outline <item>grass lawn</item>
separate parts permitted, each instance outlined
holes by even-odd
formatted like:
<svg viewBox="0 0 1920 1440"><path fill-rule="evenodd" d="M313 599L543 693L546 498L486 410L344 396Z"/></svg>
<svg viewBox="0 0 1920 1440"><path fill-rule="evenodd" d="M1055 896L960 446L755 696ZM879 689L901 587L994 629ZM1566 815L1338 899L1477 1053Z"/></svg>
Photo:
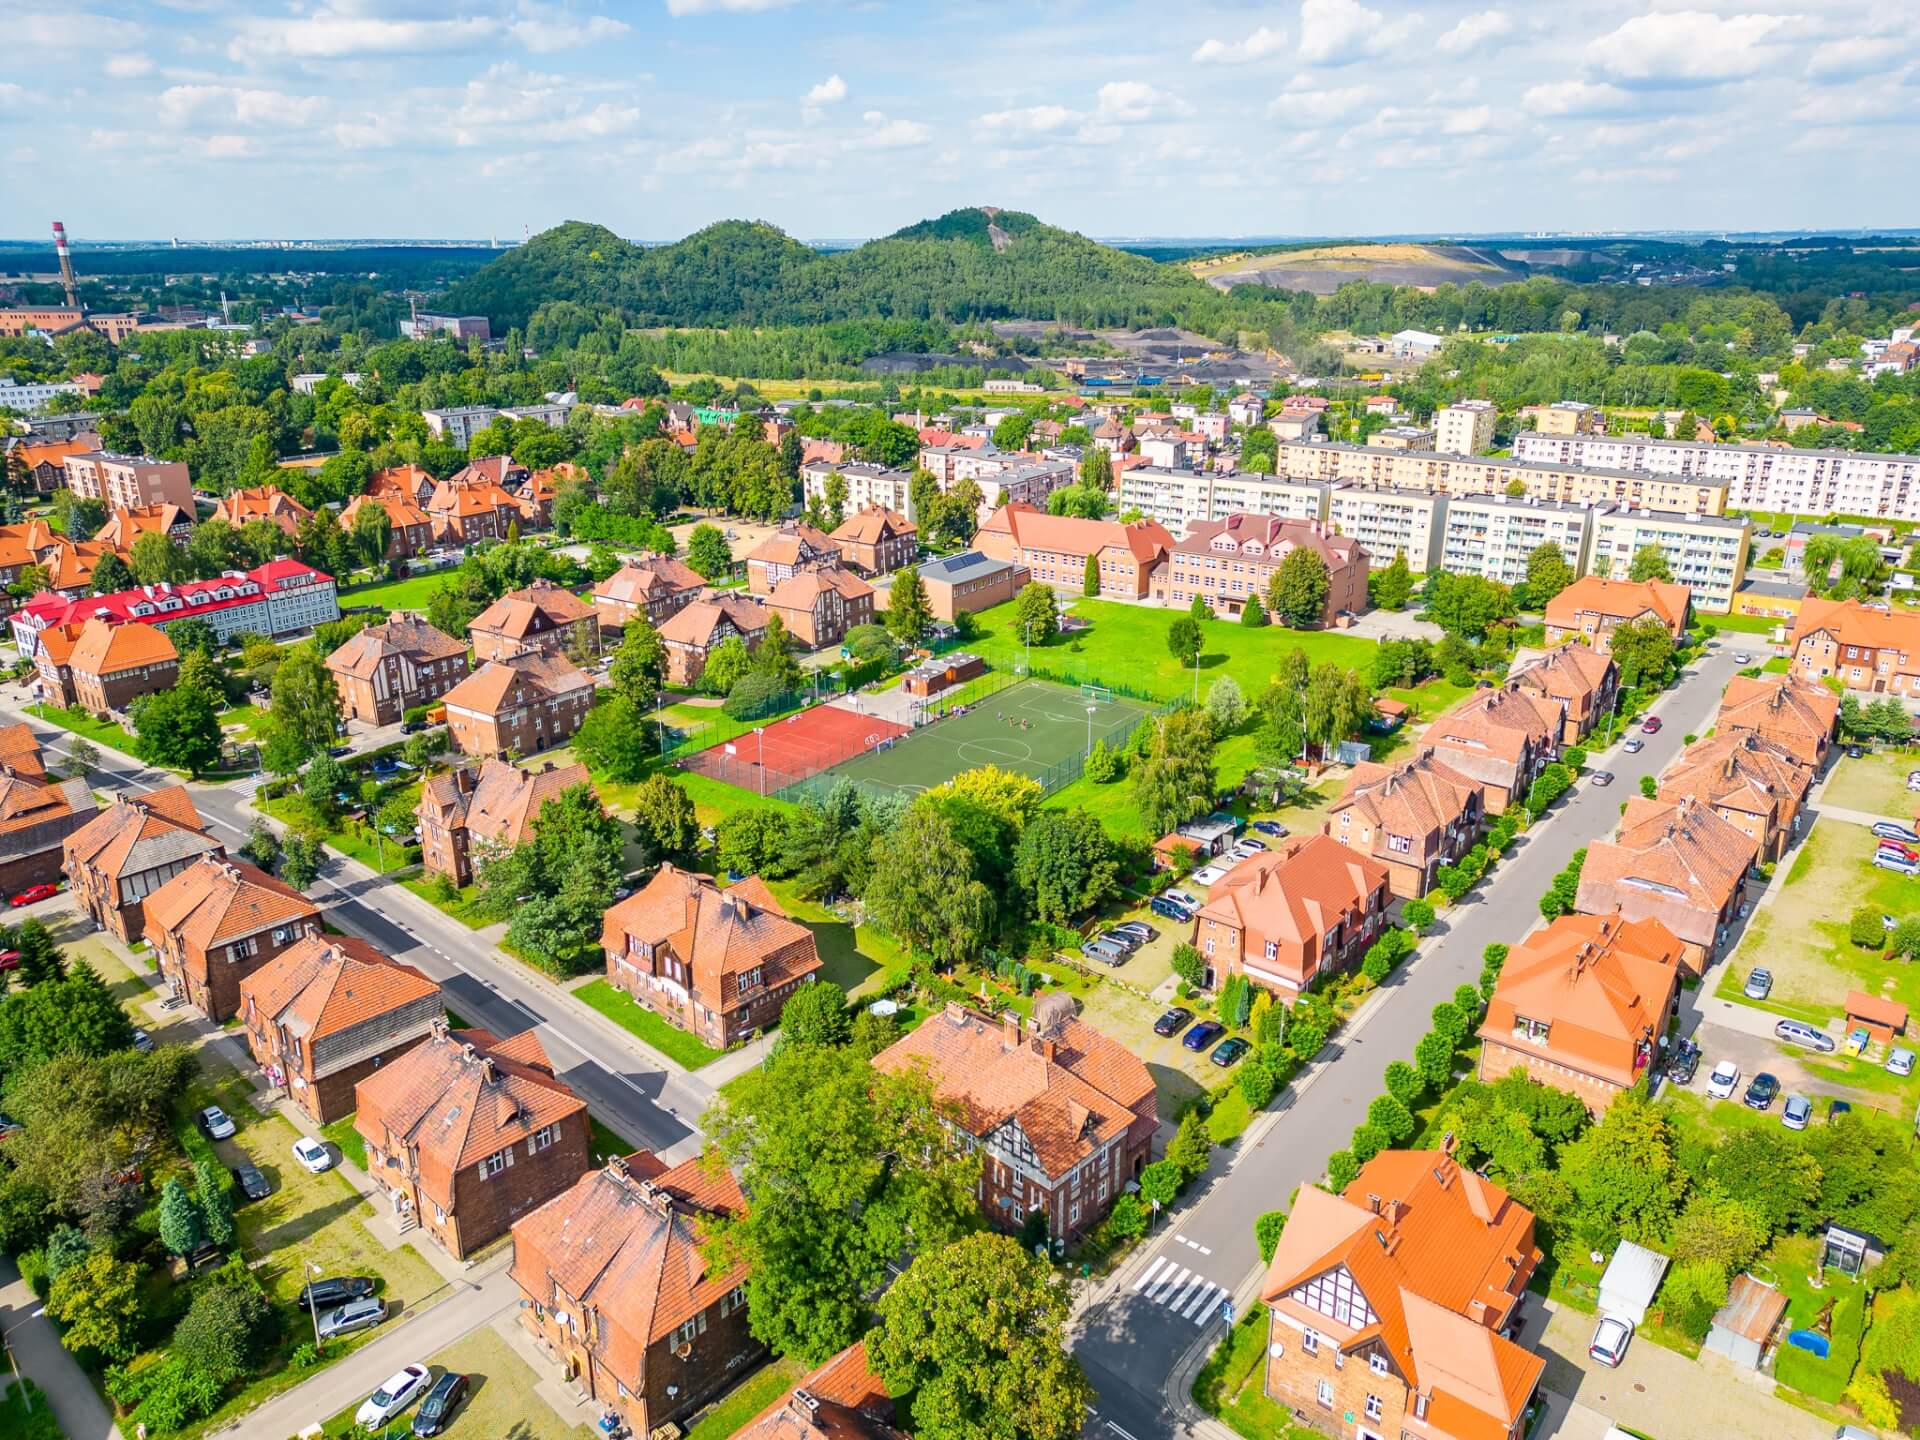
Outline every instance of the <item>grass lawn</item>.
<svg viewBox="0 0 1920 1440"><path fill-rule="evenodd" d="M819 903L798 898L791 880L767 882L769 887L789 916L813 932L822 964L821 978L841 985L852 998L884 988L890 976L903 974L912 968L909 954L895 939L870 925L855 927Z"/></svg>
<svg viewBox="0 0 1920 1440"><path fill-rule="evenodd" d="M722 1052L710 1048L689 1032L676 1028L603 979L595 979L572 991L576 998L613 1020L648 1045L689 1070L695 1070L717 1058Z"/></svg>
<svg viewBox="0 0 1920 1440"><path fill-rule="evenodd" d="M400 880L403 886L445 914L472 929L481 929L495 922L490 918L479 913L475 909L479 896L477 886L471 885L457 889L453 900L444 902L437 897L435 884L423 874Z"/></svg>
<svg viewBox="0 0 1920 1440"><path fill-rule="evenodd" d="M1766 660L1760 667L1763 673L1776 674L1786 674L1790 672L1791 662L1789 658L1784 656L1776 656Z"/></svg>
<svg viewBox="0 0 1920 1440"><path fill-rule="evenodd" d="M219 715L218 720L223 730L231 728L236 729L240 738L247 741L256 741L261 738L264 728L270 718L269 712L256 705L241 705L228 710Z"/></svg>
<svg viewBox="0 0 1920 1440"><path fill-rule="evenodd" d="M1814 1237L1792 1236L1780 1239L1754 1269L1756 1277L1780 1287L1788 1295L1787 1330L1812 1329L1828 1335L1831 1348L1825 1360L1794 1346L1782 1345L1775 1363L1776 1378L1783 1385L1831 1404L1839 1402L1857 1360L1866 1320L1866 1294L1859 1285L1831 1273L1820 1290L1812 1285L1819 1242Z"/></svg>
<svg viewBox="0 0 1920 1440"><path fill-rule="evenodd" d="M1907 789L1906 778L1909 773L1920 769L1920 751L1886 750L1866 754L1857 760L1843 756L1836 761L1823 793L1823 802L1828 805L1892 818L1905 824L1920 808L1920 794Z"/></svg>
<svg viewBox="0 0 1920 1440"><path fill-rule="evenodd" d="M425 1360L437 1372L456 1371L468 1374L471 1389L442 1435L447 1440L589 1440L596 1433L586 1424L567 1424L535 1391L540 1378L520 1357L517 1351L489 1325L482 1327ZM355 1397L353 1403L323 1423L321 1433L325 1440L341 1440L363 1434L353 1422L362 1397ZM398 1428L410 1427L414 1411L411 1407L395 1423Z"/></svg>
<svg viewBox="0 0 1920 1440"><path fill-rule="evenodd" d="M135 755L135 737L115 723L101 719L82 709L64 709L38 703L27 706L28 712L58 727L130 756Z"/></svg>
<svg viewBox="0 0 1920 1440"><path fill-rule="evenodd" d="M1780 619L1731 613L1722 614L1710 613L1697 613L1694 624L1696 629L1709 624L1720 634L1738 633L1767 635L1783 623Z"/></svg>
<svg viewBox="0 0 1920 1440"><path fill-rule="evenodd" d="M1417 715L1408 721L1409 725L1430 721L1472 691L1473 687L1456 685L1440 677L1435 677L1415 687L1392 687L1384 692L1386 696L1414 707Z"/></svg>
<svg viewBox="0 0 1920 1440"><path fill-rule="evenodd" d="M355 1115L350 1113L321 1127L321 1133L327 1141L338 1147L345 1159L365 1172L367 1165L365 1141L354 1126Z"/></svg>
<svg viewBox="0 0 1920 1440"><path fill-rule="evenodd" d="M1031 650L1035 673L1053 672L1070 680L1126 687L1160 700L1176 700L1194 694L1195 672L1168 652L1166 635L1170 625L1183 611L1082 598L1066 607L1072 615L1091 622L1089 627ZM1327 661L1365 669L1378 649L1377 642L1336 631L1296 631L1276 626L1249 629L1232 620L1203 621L1204 642L1198 668L1198 688L1202 699L1214 679L1225 673L1233 676L1250 702L1258 697L1274 677L1281 657L1296 647L1304 649L1314 662ZM1011 669L1027 656L1014 622L1013 602L979 613L980 634L967 647L1000 669Z"/></svg>
<svg viewBox="0 0 1920 1440"><path fill-rule="evenodd" d="M609 1158L631 1154L637 1147L629 1140L603 1123L600 1119L589 1114L591 1156L597 1164Z"/></svg>
<svg viewBox="0 0 1920 1440"><path fill-rule="evenodd" d="M435 588L451 578L452 571L448 570L410 577L405 580L375 584L341 591L339 598L344 609L377 606L391 610L423 610Z"/></svg>
<svg viewBox="0 0 1920 1440"><path fill-rule="evenodd" d="M377 841L371 830L344 819L322 837L327 848L357 860L381 874L397 873L419 867L419 847L406 847L389 840ZM307 810L293 797L287 796L271 799L255 797L256 808L284 823L292 824L307 817Z"/></svg>
<svg viewBox="0 0 1920 1440"><path fill-rule="evenodd" d="M1311 1440L1315 1432L1293 1425L1291 1409L1265 1396L1264 1385L1269 1329L1265 1308L1256 1306L1240 1319L1205 1364L1193 1384L1192 1394L1196 1404L1248 1440Z"/></svg>
<svg viewBox="0 0 1920 1440"><path fill-rule="evenodd" d="M760 1368L701 1415L686 1431L685 1440L727 1440L794 1386L806 1373L806 1367L793 1358L779 1358Z"/></svg>

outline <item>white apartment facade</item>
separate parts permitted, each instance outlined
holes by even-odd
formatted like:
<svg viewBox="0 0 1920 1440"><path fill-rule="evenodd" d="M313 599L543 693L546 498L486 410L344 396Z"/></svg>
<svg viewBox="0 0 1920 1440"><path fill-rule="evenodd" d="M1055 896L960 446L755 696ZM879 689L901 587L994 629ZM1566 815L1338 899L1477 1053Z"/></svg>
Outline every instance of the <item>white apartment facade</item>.
<svg viewBox="0 0 1920 1440"><path fill-rule="evenodd" d="M1440 568L1452 573L1478 575L1510 586L1526 579L1528 558L1543 544L1554 544L1577 573L1586 573L1596 512L1584 507L1523 498L1484 496L1449 496L1445 509L1440 544Z"/></svg>
<svg viewBox="0 0 1920 1440"><path fill-rule="evenodd" d="M1493 446L1497 408L1492 402L1479 399L1461 401L1439 408L1433 416L1434 438L1432 448L1441 453L1473 455L1482 453Z"/></svg>
<svg viewBox="0 0 1920 1440"><path fill-rule="evenodd" d="M1440 543L1449 501L1446 495L1352 485L1334 486L1327 494L1327 522L1340 533L1355 538L1369 555L1372 569L1389 567L1398 552L1404 552L1413 573L1425 573L1440 566Z"/></svg>
<svg viewBox="0 0 1920 1440"><path fill-rule="evenodd" d="M422 410L421 414L433 436L463 449L469 446L474 435L488 427L502 412L490 406L466 406L443 409Z"/></svg>
<svg viewBox="0 0 1920 1440"><path fill-rule="evenodd" d="M1647 511L1617 511L1595 515L1591 572L1608 579L1627 580L1632 556L1644 547L1656 546L1665 554L1674 581L1689 586L1695 610L1727 614L1744 578L1750 548L1751 524L1743 517L1706 517Z"/></svg>
<svg viewBox="0 0 1920 1440"><path fill-rule="evenodd" d="M921 518L913 512L911 497L911 476L909 472L861 462L833 463L813 460L800 467L804 498L809 502L818 499L823 506L827 503L827 486L832 476L841 475L847 488L843 514L850 516L875 504L889 509L917 524Z"/></svg>
<svg viewBox="0 0 1920 1440"><path fill-rule="evenodd" d="M1289 481L1255 472L1215 473L1203 470L1142 466L1126 470L1120 481L1118 503L1120 511L1136 510L1166 527L1176 540L1184 538L1191 523L1225 519L1237 512L1309 521L1326 520L1327 486L1314 482Z"/></svg>

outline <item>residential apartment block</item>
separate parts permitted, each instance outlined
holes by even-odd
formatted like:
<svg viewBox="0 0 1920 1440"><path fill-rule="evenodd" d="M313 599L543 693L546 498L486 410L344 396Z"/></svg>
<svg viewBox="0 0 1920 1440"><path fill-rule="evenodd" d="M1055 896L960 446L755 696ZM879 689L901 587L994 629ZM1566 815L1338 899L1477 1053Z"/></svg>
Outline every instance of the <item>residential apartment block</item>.
<svg viewBox="0 0 1920 1440"><path fill-rule="evenodd" d="M925 1073L957 1139L983 1156L977 1194L983 1212L997 1227L1018 1230L1035 1210L1045 1213L1048 1235L1071 1243L1097 1224L1148 1162L1158 1117L1155 1086L1146 1065L1125 1047L1074 1017L1071 998L1052 994L1036 1002L1030 1023L1010 1011L999 1019L954 1002L873 1058L875 1068L888 1073Z"/></svg>
<svg viewBox="0 0 1920 1440"><path fill-rule="evenodd" d="M1561 400L1550 404L1524 407L1520 417L1530 423L1539 435L1556 437L1582 436L1605 433L1605 415L1599 408L1585 402Z"/></svg>
<svg viewBox="0 0 1920 1440"><path fill-rule="evenodd" d="M1716 723L1717 732L1753 734L1782 748L1800 764L1818 772L1838 734L1839 697L1825 686L1791 674L1783 676L1732 677L1722 695Z"/></svg>
<svg viewBox="0 0 1920 1440"><path fill-rule="evenodd" d="M1615 580L1627 580L1633 556L1645 547L1659 549L1665 557L1674 581L1689 588L1694 609L1727 614L1746 574L1752 528L1746 517L1701 516L1637 510L1604 511L1594 516L1590 573Z"/></svg>
<svg viewBox="0 0 1920 1440"><path fill-rule="evenodd" d="M241 982L284 950L321 930L319 909L300 892L247 862L203 853L151 894L145 902L145 929L168 989L218 1025L239 1013Z"/></svg>
<svg viewBox="0 0 1920 1440"><path fill-rule="evenodd" d="M1331 626L1341 614L1356 615L1368 609L1367 577L1370 557L1358 542L1318 521L1288 521L1266 516L1237 514L1219 521L1202 521L1189 526L1187 537L1173 546L1151 572L1152 596L1158 603L1186 608L1198 594L1216 614L1239 616L1251 595L1264 595L1285 557L1297 549L1308 549L1321 556L1330 584L1318 623Z"/></svg>
<svg viewBox="0 0 1920 1440"><path fill-rule="evenodd" d="M1869 695L1920 696L1920 614L1893 610L1856 601L1807 600L1795 619L1788 643L1793 677L1813 685L1829 678L1837 679L1846 689Z"/></svg>
<svg viewBox="0 0 1920 1440"><path fill-rule="evenodd" d="M407 710L430 704L454 688L470 673L466 646L415 616L398 612L383 623L360 632L329 655L326 664L335 681L342 716L377 726L399 723Z"/></svg>
<svg viewBox="0 0 1920 1440"><path fill-rule="evenodd" d="M1391 565L1396 555L1404 553L1412 573L1421 574L1440 568L1445 515L1449 501L1446 495L1345 484L1333 486L1327 495L1327 522L1335 531L1355 538L1368 556L1373 569Z"/></svg>
<svg viewBox="0 0 1920 1440"><path fill-rule="evenodd" d="M1102 595L1143 600L1149 593L1151 571L1174 543L1164 526L1145 520L1123 525L1116 521L1049 515L1025 503L1011 503L999 508L975 536L972 546L990 557L1023 565L1037 582L1080 594L1085 583L1088 557L1095 557Z"/></svg>
<svg viewBox="0 0 1920 1440"><path fill-rule="evenodd" d="M1635 796L1627 801L1615 839L1590 845L1581 871L1575 909L1588 916L1618 913L1628 920L1658 920L1683 942L1688 972L1698 976L1711 961L1734 919L1760 854L1760 841L1689 795L1672 801Z"/></svg>
<svg viewBox="0 0 1920 1440"><path fill-rule="evenodd" d="M602 629L623 629L636 614L658 627L700 596L706 585L702 577L674 557L651 557L642 561L630 561L593 588L592 596Z"/></svg>
<svg viewBox="0 0 1920 1440"><path fill-rule="evenodd" d="M795 574L838 562L838 549L827 534L802 522L790 522L771 534L749 553L745 561L750 594L764 597Z"/></svg>
<svg viewBox="0 0 1920 1440"><path fill-rule="evenodd" d="M716 592L711 599L694 601L678 611L658 627L666 651L668 684L687 689L697 685L711 651L728 639L738 637L750 651L757 646L771 613L764 605L745 596Z"/></svg>
<svg viewBox="0 0 1920 1440"><path fill-rule="evenodd" d="M152 625L138 623L114 625L97 618L86 620L78 632L65 662L72 688L73 704L99 717L121 713L138 697L173 688L178 678L178 653L166 633Z"/></svg>
<svg viewBox="0 0 1920 1440"><path fill-rule="evenodd" d="M497 408L481 405L422 410L421 415L433 436L461 449L467 449L474 435L490 426L502 414Z"/></svg>
<svg viewBox="0 0 1920 1440"><path fill-rule="evenodd" d="M244 572L230 572L215 579L151 585L109 594L69 598L47 592L35 597L9 617L16 645L24 657L35 654L38 633L46 627L97 618L115 626L138 621L164 630L173 622L191 617L205 619L223 641L240 632L273 638L340 619L335 580L298 561L282 558Z"/></svg>
<svg viewBox="0 0 1920 1440"><path fill-rule="evenodd" d="M25 724L7 727L4 737L10 747L0 758L0 893L15 894L33 885L60 881L66 841L97 818L99 809L87 781L80 777L58 780L48 776L32 733Z"/></svg>
<svg viewBox="0 0 1920 1440"><path fill-rule="evenodd" d="M1804 805L1816 774L1815 766L1800 761L1785 747L1750 731L1723 729L1688 746L1659 774L1658 799L1676 803L1686 798L1706 806L1757 842L1760 861L1776 861L1799 835Z"/></svg>
<svg viewBox="0 0 1920 1440"><path fill-rule="evenodd" d="M596 605L547 580L541 579L524 588L504 594L473 619L468 628L476 661L507 660L528 654L571 655L583 649L597 655L600 645Z"/></svg>
<svg viewBox="0 0 1920 1440"><path fill-rule="evenodd" d="M1441 525L1439 568L1451 573L1477 575L1511 586L1526 580L1528 559L1543 544L1554 544L1577 573L1587 569L1596 514L1591 507L1505 496L1448 496Z"/></svg>
<svg viewBox="0 0 1920 1440"><path fill-rule="evenodd" d="M1145 517L1161 524L1174 536L1183 537L1190 525L1242 513L1316 522L1326 518L1327 486L1316 482L1291 481L1250 471L1171 470L1135 465L1119 476L1118 503L1121 510L1139 509Z"/></svg>
<svg viewBox="0 0 1920 1440"><path fill-rule="evenodd" d="M484 664L443 696L454 745L465 755L504 758L511 752L525 756L565 743L578 731L593 700L594 683L565 656L535 651Z"/></svg>
<svg viewBox="0 0 1920 1440"><path fill-rule="evenodd" d="M804 501L828 505L828 483L834 475L840 476L846 487L842 515L852 515L870 507L877 506L894 512L917 524L924 518L916 514L911 495L911 472L860 462L835 463L822 460L804 463L800 468Z"/></svg>
<svg viewBox="0 0 1920 1440"><path fill-rule="evenodd" d="M1493 402L1479 399L1468 399L1438 408L1433 416L1433 450L1444 454L1477 455L1493 448L1498 409Z"/></svg>
<svg viewBox="0 0 1920 1440"><path fill-rule="evenodd" d="M157 504L171 504L193 515L195 506L189 468L184 462L167 462L148 457L97 450L67 455L63 464L65 485L77 498L97 500L108 508L134 509Z"/></svg>
<svg viewBox="0 0 1920 1440"><path fill-rule="evenodd" d="M1524 799L1534 779L1558 753L1563 718L1559 704L1510 681L1499 687L1475 691L1436 718L1419 740L1419 753L1432 753L1451 769L1482 786L1485 812L1498 815Z"/></svg>
<svg viewBox="0 0 1920 1440"><path fill-rule="evenodd" d="M203 856L223 857L225 847L209 834L183 786L169 786L136 795L122 795L61 843L62 867L80 909L94 922L130 946L146 937L146 900Z"/></svg>
<svg viewBox="0 0 1920 1440"><path fill-rule="evenodd" d="M1355 766L1338 801L1329 809L1323 832L1343 846L1369 857L1386 869L1394 897L1422 898L1435 883L1439 867L1455 863L1475 845L1484 817L1482 786L1450 767L1430 752L1390 765L1363 762Z"/></svg>
<svg viewBox="0 0 1920 1440"><path fill-rule="evenodd" d="M875 577L885 575L913 562L919 550L917 527L900 512L876 504L849 514L829 537L838 550L842 563L861 574Z"/></svg>
<svg viewBox="0 0 1920 1440"><path fill-rule="evenodd" d="M1560 739L1564 745L1580 744L1614 705L1619 669L1607 654L1570 640L1544 652L1523 652L1515 657L1507 682L1529 693L1545 704L1560 706L1561 713Z"/></svg>
<svg viewBox="0 0 1920 1440"><path fill-rule="evenodd" d="M1318 977L1354 967L1381 930L1392 894L1388 868L1368 854L1321 834L1283 838L1276 847L1236 864L1213 887L1195 919L1192 942L1204 957L1209 987L1238 972L1288 1003Z"/></svg>
<svg viewBox="0 0 1920 1440"><path fill-rule="evenodd" d="M797 573L776 586L763 600L767 611L778 616L796 644L812 651L839 643L849 629L872 622L875 588L855 573L836 564Z"/></svg>
<svg viewBox="0 0 1920 1440"><path fill-rule="evenodd" d="M475 852L485 855L490 846L509 851L531 839L535 821L548 800L580 784L592 785L586 766L577 763L558 768L550 762L532 772L496 759L488 759L477 767L467 766L431 776L423 784L418 810L425 870L446 876L462 888L473 880Z"/></svg>

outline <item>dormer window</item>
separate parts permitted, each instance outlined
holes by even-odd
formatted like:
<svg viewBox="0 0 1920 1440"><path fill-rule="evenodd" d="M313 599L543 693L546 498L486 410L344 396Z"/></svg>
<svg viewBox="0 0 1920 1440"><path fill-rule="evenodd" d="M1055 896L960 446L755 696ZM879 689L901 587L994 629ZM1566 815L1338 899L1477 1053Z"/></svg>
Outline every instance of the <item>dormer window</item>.
<svg viewBox="0 0 1920 1440"><path fill-rule="evenodd" d="M1523 1016L1516 1015L1514 1026L1514 1036L1540 1046L1548 1042L1551 1027L1550 1023Z"/></svg>
<svg viewBox="0 0 1920 1440"><path fill-rule="evenodd" d="M744 992L759 988L763 982L763 967L756 966L740 972L739 989Z"/></svg>

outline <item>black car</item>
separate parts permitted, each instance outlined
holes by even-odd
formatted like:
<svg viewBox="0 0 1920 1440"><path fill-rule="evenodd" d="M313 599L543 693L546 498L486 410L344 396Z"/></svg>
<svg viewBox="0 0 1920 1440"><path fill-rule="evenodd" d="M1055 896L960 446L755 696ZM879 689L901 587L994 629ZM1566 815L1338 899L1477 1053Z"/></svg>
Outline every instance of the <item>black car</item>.
<svg viewBox="0 0 1920 1440"><path fill-rule="evenodd" d="M428 1437L440 1434L451 1420L453 1414L468 1392L468 1378L464 1373L449 1371L442 1374L419 1404L412 1426L414 1436Z"/></svg>
<svg viewBox="0 0 1920 1440"><path fill-rule="evenodd" d="M1213 1051L1210 1057L1211 1063L1217 1067L1226 1068L1231 1066L1241 1059L1251 1048L1250 1042L1240 1037L1230 1037L1219 1044Z"/></svg>
<svg viewBox="0 0 1920 1440"><path fill-rule="evenodd" d="M373 1296L377 1281L368 1277L329 1277L307 1285L298 1295L297 1304L302 1310L315 1309L322 1311L356 1300Z"/></svg>
<svg viewBox="0 0 1920 1440"><path fill-rule="evenodd" d="M1755 1075L1744 1096L1744 1103L1750 1108L1762 1111L1768 1110L1781 1089L1778 1079L1765 1071Z"/></svg>
<svg viewBox="0 0 1920 1440"><path fill-rule="evenodd" d="M243 1163L232 1168L234 1180L246 1199L252 1201L266 1198L271 1192L270 1182L259 1168L249 1163Z"/></svg>
<svg viewBox="0 0 1920 1440"><path fill-rule="evenodd" d="M1696 1074L1701 1052L1697 1044L1690 1039L1681 1039L1674 1048L1666 1067L1666 1075L1674 1084L1683 1086L1691 1083Z"/></svg>
<svg viewBox="0 0 1920 1440"><path fill-rule="evenodd" d="M1177 1007L1170 1010L1157 1019L1153 1027L1155 1034L1162 1037L1170 1037L1180 1032L1192 1019L1192 1012L1184 1008Z"/></svg>

